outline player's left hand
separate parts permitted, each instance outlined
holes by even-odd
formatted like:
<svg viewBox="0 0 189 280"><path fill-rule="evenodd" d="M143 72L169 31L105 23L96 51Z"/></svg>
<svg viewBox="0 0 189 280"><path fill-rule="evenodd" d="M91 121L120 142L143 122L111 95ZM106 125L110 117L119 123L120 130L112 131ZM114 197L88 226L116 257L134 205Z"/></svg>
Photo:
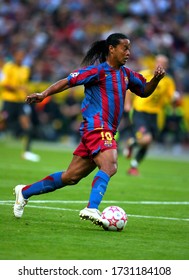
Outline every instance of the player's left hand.
<svg viewBox="0 0 189 280"><path fill-rule="evenodd" d="M166 73L164 68L160 65L158 66L157 66L156 70L155 68L154 77L159 80L160 80L165 76L165 72Z"/></svg>

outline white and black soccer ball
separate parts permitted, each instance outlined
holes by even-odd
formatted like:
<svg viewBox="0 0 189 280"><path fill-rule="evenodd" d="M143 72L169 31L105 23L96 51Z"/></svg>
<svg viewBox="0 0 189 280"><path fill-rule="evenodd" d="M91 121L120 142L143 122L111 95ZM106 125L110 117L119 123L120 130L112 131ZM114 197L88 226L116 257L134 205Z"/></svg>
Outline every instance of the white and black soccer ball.
<svg viewBox="0 0 189 280"><path fill-rule="evenodd" d="M127 223L128 219L126 212L120 207L118 206L108 206L110 207L106 207L102 212L101 216L104 230L113 231L122 231L125 227Z"/></svg>

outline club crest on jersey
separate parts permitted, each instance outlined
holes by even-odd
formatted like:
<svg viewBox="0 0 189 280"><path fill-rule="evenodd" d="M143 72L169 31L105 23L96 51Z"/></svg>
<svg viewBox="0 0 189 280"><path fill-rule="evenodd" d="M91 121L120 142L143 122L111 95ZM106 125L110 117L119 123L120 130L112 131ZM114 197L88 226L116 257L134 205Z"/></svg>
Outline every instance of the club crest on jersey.
<svg viewBox="0 0 189 280"><path fill-rule="evenodd" d="M125 79L125 83L128 84L128 77L126 75Z"/></svg>
<svg viewBox="0 0 189 280"><path fill-rule="evenodd" d="M104 146L108 147L112 147L112 140L105 140L104 142Z"/></svg>
<svg viewBox="0 0 189 280"><path fill-rule="evenodd" d="M79 74L79 72L73 72L75 73L70 73L70 76L75 77L77 77Z"/></svg>

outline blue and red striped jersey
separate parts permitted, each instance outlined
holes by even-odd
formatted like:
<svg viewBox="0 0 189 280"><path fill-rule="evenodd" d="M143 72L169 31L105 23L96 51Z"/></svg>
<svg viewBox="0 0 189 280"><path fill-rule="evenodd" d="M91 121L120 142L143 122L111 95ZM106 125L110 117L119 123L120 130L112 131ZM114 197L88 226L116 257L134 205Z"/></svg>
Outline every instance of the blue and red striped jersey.
<svg viewBox="0 0 189 280"><path fill-rule="evenodd" d="M129 89L137 95L142 96L144 92L144 88L146 84L146 79L140 74L129 69L124 66L120 67L120 69L115 69L109 66L107 62L105 62L98 65L92 65L75 71L69 74L67 78L69 82L69 86L72 87L79 85L84 85L84 90L85 96L82 103L81 109L83 118L83 122L81 124L80 131L88 130L88 131L100 128L102 128L106 130L110 130L114 133L116 133L118 127L121 119L124 108L124 101L127 89Z"/></svg>

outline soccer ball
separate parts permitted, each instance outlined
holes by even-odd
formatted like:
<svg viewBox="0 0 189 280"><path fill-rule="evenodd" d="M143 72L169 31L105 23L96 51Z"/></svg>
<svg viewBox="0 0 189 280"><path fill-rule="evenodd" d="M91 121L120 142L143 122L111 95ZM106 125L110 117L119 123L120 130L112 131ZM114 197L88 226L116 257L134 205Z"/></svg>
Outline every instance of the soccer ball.
<svg viewBox="0 0 189 280"><path fill-rule="evenodd" d="M122 231L125 227L127 223L128 218L125 212L121 207L115 206L108 206L110 207L106 207L102 212L101 216L104 230L113 231Z"/></svg>

